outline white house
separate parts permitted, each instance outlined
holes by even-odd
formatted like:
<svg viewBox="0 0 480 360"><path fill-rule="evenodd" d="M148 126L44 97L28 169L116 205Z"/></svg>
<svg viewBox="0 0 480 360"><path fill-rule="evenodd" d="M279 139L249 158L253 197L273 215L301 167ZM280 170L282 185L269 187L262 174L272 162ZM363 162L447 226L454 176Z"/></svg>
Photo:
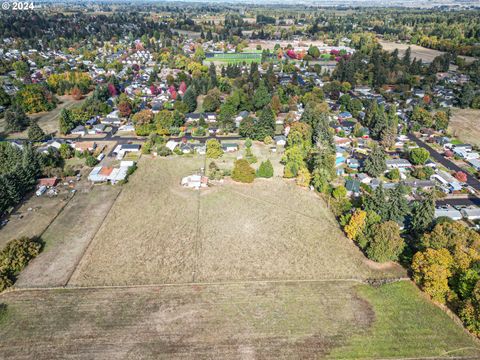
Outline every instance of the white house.
<svg viewBox="0 0 480 360"><path fill-rule="evenodd" d="M461 220L463 216L462 217L462 213L454 208L449 206L449 207L436 208L435 211L435 218L443 217L447 217L453 220Z"/></svg>
<svg viewBox="0 0 480 360"><path fill-rule="evenodd" d="M181 181L181 185L185 187L197 189L204 188L208 186L208 177L200 175L190 175L190 176L183 177Z"/></svg>
<svg viewBox="0 0 480 360"><path fill-rule="evenodd" d="M404 159L387 159L386 162L387 168L390 169L403 169L410 168L413 166L412 165L408 160Z"/></svg>
<svg viewBox="0 0 480 360"><path fill-rule="evenodd" d="M172 151L174 151L174 150L179 144L179 142L173 140L170 140L166 143L166 147Z"/></svg>

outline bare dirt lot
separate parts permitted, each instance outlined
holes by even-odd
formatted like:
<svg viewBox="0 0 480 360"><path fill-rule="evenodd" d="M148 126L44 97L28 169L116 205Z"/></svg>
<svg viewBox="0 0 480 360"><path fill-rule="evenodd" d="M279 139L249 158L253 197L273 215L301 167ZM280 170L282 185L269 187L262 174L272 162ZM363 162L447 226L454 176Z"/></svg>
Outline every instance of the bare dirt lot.
<svg viewBox="0 0 480 360"><path fill-rule="evenodd" d="M204 165L204 158L192 157L159 159L141 158L139 168L118 198L70 281L72 286L151 284L176 283L201 281L205 282L235 280L355 278L398 276L405 275L403 271L382 272L371 269L358 249L344 237L325 205L314 193L298 188L294 183L287 183L282 179L258 180L251 186L228 181L200 192L180 187L179 183L182 177L191 174Z"/></svg>
<svg viewBox="0 0 480 360"><path fill-rule="evenodd" d="M454 109L451 117L448 131L453 135L457 137L462 141L474 145L480 146L480 109Z"/></svg>
<svg viewBox="0 0 480 360"><path fill-rule="evenodd" d="M310 283L256 283L123 288L20 291L1 294L0 300L7 305L7 310L0 322L0 352L4 359L259 359L312 359L327 358L358 359L358 353L364 359L393 358L468 356L473 359L480 355L478 345L439 309L425 300L409 281L375 288L348 282L314 282Z"/></svg>
<svg viewBox="0 0 480 360"><path fill-rule="evenodd" d="M421 46L416 45L412 45L383 40L379 40L379 42L382 46L384 50L391 52L396 49L400 50L399 51L399 56L402 56L409 47L411 48L411 59L415 58L420 59L424 62L428 63L432 62L434 58L440 55L444 54L444 52L426 48ZM467 56L461 56L469 63L475 61L475 58Z"/></svg>
<svg viewBox="0 0 480 360"><path fill-rule="evenodd" d="M119 187L107 186L96 186L90 191L84 193L80 192L72 199L41 237L45 242L45 250L36 258L28 266L21 274L15 285L18 288L64 286L68 280L84 253L90 241L94 236L121 190Z"/></svg>

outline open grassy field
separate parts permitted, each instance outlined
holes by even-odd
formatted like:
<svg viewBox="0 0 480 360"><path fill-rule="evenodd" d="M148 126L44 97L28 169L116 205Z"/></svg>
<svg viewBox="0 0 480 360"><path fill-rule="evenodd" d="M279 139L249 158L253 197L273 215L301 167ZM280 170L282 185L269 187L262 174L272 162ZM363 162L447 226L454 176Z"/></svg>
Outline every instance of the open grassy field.
<svg viewBox="0 0 480 360"><path fill-rule="evenodd" d="M65 205L66 201L65 197L58 197L50 198L46 196L38 197L33 194L20 205L16 211L8 218L9 220L8 224L0 229L0 248L2 248L11 240L24 236L31 237L40 235L57 215Z"/></svg>
<svg viewBox="0 0 480 360"><path fill-rule="evenodd" d="M474 145L480 146L480 109L453 109L448 130L451 134L457 137L462 141Z"/></svg>
<svg viewBox="0 0 480 360"><path fill-rule="evenodd" d="M465 356L472 359L480 357L479 346L439 309L425 300L411 283L407 282L374 288L349 282L323 282L295 283L259 283L163 286L159 287L47 290L10 292L0 295L0 302L7 304L7 312L0 321L0 352L3 359L165 359L169 358L190 359L309 359L332 358L355 359L401 358Z"/></svg>
<svg viewBox="0 0 480 360"><path fill-rule="evenodd" d="M28 266L13 291L0 294L0 304L6 304L6 312L0 313L0 355L6 359L164 359L168 358L195 359L258 359L275 358L298 359L337 358L347 359L410 358L446 358L454 356L474 359L480 357L480 345L442 310L434 305L408 280L375 287L366 284L365 280L404 277L406 272L396 264L373 265L342 233L325 203L314 193L281 178L280 153L271 154L265 146L255 143L252 149L260 161L271 157L277 175L270 179L259 179L248 185L227 180L200 191L181 188L181 177L194 173L207 164L202 156L156 158L141 156L137 170L123 187L96 186L89 192L77 194L43 235L47 243L45 251ZM239 153L226 154L215 162L222 167L230 167L237 156L243 153L242 148ZM46 287L33 290L29 287Z"/></svg>
<svg viewBox="0 0 480 360"><path fill-rule="evenodd" d="M64 96L58 96L59 102L56 108L49 112L45 112L29 115L30 118L37 121L39 125L46 134L53 134L58 132L58 119L60 115L61 110L65 108L67 109L80 104L86 100L87 95L81 100L74 100L69 94ZM8 138L27 138L27 130L17 133L12 133L8 134ZM0 121L0 134L5 132L5 122L3 117Z"/></svg>
<svg viewBox="0 0 480 360"><path fill-rule="evenodd" d="M121 189L120 187L106 186L97 186L87 192L78 192L75 196L49 226L42 236L45 243L45 247L42 253L30 263L28 267L21 273L15 285L17 288L64 286L82 257L88 245L108 213Z"/></svg>
<svg viewBox="0 0 480 360"><path fill-rule="evenodd" d="M437 50L435 50L426 48L421 46L398 43L391 41L381 40L380 38L379 42L382 46L384 50L391 52L396 49L400 50L399 51L399 56L403 56L403 55L409 46L411 49L411 59L415 58L420 59L424 62L428 63L432 62L434 58L445 53ZM474 62L475 58L467 56L461 56L469 63Z"/></svg>
<svg viewBox="0 0 480 360"><path fill-rule="evenodd" d="M182 188L179 183L182 177L191 174L204 165L204 158L198 156L178 158L141 158L139 168L115 203L68 285L75 286L150 284L225 281L235 280L357 278L404 276L404 271L377 271L369 267L360 251L344 237L324 203L312 192L298 188L294 183L287 183L281 179L259 180L252 185L245 185L227 181L200 192ZM233 162L234 154L229 154L217 164Z"/></svg>
<svg viewBox="0 0 480 360"><path fill-rule="evenodd" d="M215 54L211 57L206 57L205 62L223 63L234 64L241 63L246 62L244 63L261 62L261 52L253 52L251 53L229 53Z"/></svg>

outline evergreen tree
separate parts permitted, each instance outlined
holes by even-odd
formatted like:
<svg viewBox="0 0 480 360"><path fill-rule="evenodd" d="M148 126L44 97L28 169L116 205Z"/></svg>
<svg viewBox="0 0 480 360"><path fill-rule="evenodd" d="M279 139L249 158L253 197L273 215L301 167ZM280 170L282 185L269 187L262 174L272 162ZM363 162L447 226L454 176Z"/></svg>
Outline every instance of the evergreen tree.
<svg viewBox="0 0 480 360"><path fill-rule="evenodd" d="M209 71L209 88L211 89L217 86L218 85L216 72L216 68L213 62L210 64Z"/></svg>
<svg viewBox="0 0 480 360"><path fill-rule="evenodd" d="M197 106L197 99L192 87L189 87L186 91L183 97L182 101L186 104L188 108L188 112L194 112Z"/></svg>
<svg viewBox="0 0 480 360"><path fill-rule="evenodd" d="M255 137L258 140L263 140L267 136L273 137L275 133L275 115L269 104L261 111L257 124L257 131Z"/></svg>
<svg viewBox="0 0 480 360"><path fill-rule="evenodd" d="M45 138L45 134L36 121L32 121L32 122L28 130L28 136L29 140L34 141L43 141Z"/></svg>
<svg viewBox="0 0 480 360"><path fill-rule="evenodd" d="M369 155L365 161L364 166L364 171L370 175L370 176L377 177L386 171L386 156L382 149L376 144Z"/></svg>
<svg viewBox="0 0 480 360"><path fill-rule="evenodd" d="M262 81L259 86L255 91L253 99L253 104L255 109L258 110L263 108L268 104L270 103L271 99L271 97L266 86L264 82Z"/></svg>
<svg viewBox="0 0 480 360"><path fill-rule="evenodd" d="M274 170L271 162L269 160L262 162L256 173L257 177L270 178L273 176L274 172Z"/></svg>
<svg viewBox="0 0 480 360"><path fill-rule="evenodd" d="M388 191L388 202L385 215L385 220L390 220L402 225L405 219L405 216L409 213L410 209L408 203L408 201L405 196L406 194L406 187L400 184L393 189Z"/></svg>
<svg viewBox="0 0 480 360"><path fill-rule="evenodd" d="M29 124L29 120L23 109L20 106L14 105L4 113L6 125L7 130L12 131L21 131L25 129Z"/></svg>
<svg viewBox="0 0 480 360"><path fill-rule="evenodd" d="M435 210L435 203L434 198L432 194L428 194L424 199L414 202L412 206L411 215L411 230L414 235L419 236L425 232L433 222Z"/></svg>

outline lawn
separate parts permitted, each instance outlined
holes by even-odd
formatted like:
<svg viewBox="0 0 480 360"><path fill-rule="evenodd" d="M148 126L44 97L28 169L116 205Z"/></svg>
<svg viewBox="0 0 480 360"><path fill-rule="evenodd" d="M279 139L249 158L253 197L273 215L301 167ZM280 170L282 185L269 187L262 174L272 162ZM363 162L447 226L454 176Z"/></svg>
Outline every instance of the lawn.
<svg viewBox="0 0 480 360"><path fill-rule="evenodd" d="M261 52L253 52L251 53L217 53L210 56L205 59L206 62L219 62L232 64L236 64L246 62L244 63L260 62L262 56Z"/></svg>
<svg viewBox="0 0 480 360"><path fill-rule="evenodd" d="M362 330L352 337L348 345L337 349L332 353L332 357L349 359L370 358L389 358L439 356L469 356L478 358L480 354L479 342L467 335L460 325L456 325L444 311L435 306L410 282L399 282L375 288L367 286L359 286L358 290L359 296L369 302L375 311L375 320L370 328Z"/></svg>
<svg viewBox="0 0 480 360"><path fill-rule="evenodd" d="M431 357L468 355L476 359L480 354L477 344L440 310L423 298L418 290L410 283L387 285L377 288L347 282L269 282L124 288L46 290L10 292L0 295L0 302L7 304L7 310L0 320L0 351L3 359L62 359L66 358L87 359L135 358L150 359L179 358L211 359L224 358L274 358L297 359L333 358L360 359Z"/></svg>

